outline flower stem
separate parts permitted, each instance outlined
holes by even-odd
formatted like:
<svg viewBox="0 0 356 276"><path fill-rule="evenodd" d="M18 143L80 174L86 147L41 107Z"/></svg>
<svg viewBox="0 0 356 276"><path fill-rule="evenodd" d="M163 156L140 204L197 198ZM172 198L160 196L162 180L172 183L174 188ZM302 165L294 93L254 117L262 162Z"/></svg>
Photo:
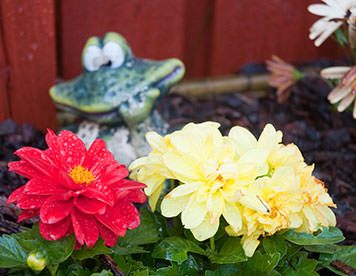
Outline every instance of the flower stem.
<svg viewBox="0 0 356 276"><path fill-rule="evenodd" d="M214 236L210 238L210 246L211 250L215 251L215 243Z"/></svg>

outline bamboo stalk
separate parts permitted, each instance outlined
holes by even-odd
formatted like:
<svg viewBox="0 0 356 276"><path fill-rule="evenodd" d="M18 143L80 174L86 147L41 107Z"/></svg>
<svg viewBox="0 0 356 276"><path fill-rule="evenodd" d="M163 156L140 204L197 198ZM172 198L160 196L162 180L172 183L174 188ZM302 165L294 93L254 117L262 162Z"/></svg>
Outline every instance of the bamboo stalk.
<svg viewBox="0 0 356 276"><path fill-rule="evenodd" d="M259 74L248 76L240 74L241 75L231 75L198 79L186 80L176 85L171 88L170 93L174 93L187 96L201 97L205 97L210 94L221 94L239 91L241 92L248 91L258 91L265 90L268 86L269 74Z"/></svg>

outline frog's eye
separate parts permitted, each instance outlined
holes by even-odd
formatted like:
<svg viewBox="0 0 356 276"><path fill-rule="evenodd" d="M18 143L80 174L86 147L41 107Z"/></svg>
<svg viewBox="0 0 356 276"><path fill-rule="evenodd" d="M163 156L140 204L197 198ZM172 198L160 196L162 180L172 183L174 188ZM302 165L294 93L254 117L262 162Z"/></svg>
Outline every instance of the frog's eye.
<svg viewBox="0 0 356 276"><path fill-rule="evenodd" d="M125 55L123 50L121 46L117 43L112 41L108 41L104 46L103 49L103 53L109 60L111 68L116 68L120 67L123 63L125 58Z"/></svg>
<svg viewBox="0 0 356 276"><path fill-rule="evenodd" d="M83 64L85 68L89 71L95 71L99 69L102 65L107 63L108 61L104 54L103 53L102 49L95 45L91 45L91 46L86 47L85 51L83 54Z"/></svg>

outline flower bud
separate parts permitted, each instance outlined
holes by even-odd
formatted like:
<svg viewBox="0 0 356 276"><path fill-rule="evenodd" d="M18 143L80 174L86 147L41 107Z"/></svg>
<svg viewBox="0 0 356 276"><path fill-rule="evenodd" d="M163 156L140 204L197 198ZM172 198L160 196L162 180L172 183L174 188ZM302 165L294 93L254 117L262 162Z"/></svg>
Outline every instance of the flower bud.
<svg viewBox="0 0 356 276"><path fill-rule="evenodd" d="M38 272L42 271L45 267L46 265L45 258L41 252L34 252L30 254L27 259L27 265L34 271Z"/></svg>

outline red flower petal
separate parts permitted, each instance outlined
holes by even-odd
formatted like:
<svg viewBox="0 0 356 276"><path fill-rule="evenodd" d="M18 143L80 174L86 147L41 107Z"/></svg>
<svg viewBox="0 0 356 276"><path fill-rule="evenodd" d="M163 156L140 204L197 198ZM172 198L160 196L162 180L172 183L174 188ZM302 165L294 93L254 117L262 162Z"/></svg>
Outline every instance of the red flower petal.
<svg viewBox="0 0 356 276"><path fill-rule="evenodd" d="M34 209L30 210L23 210L19 216L17 222L20 222L24 220L32 218L38 215L39 215L39 209Z"/></svg>
<svg viewBox="0 0 356 276"><path fill-rule="evenodd" d="M74 182L72 178L67 173L63 171L59 171L57 175L57 180L60 185L66 188L73 190L79 190L83 188L83 186Z"/></svg>
<svg viewBox="0 0 356 276"><path fill-rule="evenodd" d="M78 196L75 200L74 203L77 208L82 212L88 214L94 214L99 213L97 214L102 214L105 212L106 208L106 204L102 202L95 199L90 199L82 196Z"/></svg>
<svg viewBox="0 0 356 276"><path fill-rule="evenodd" d="M63 193L67 191L61 187L58 183L51 179L42 177L43 178L35 178L28 181L25 186L24 193L28 194L39 195L50 195L54 194Z"/></svg>
<svg viewBox="0 0 356 276"><path fill-rule="evenodd" d="M116 201L117 201L125 197L129 194L130 190L122 189L117 189L115 192L115 197Z"/></svg>
<svg viewBox="0 0 356 276"><path fill-rule="evenodd" d="M118 236L113 232L103 225L99 223L98 224L99 232L101 237L105 240L104 244L111 247L116 245Z"/></svg>
<svg viewBox="0 0 356 276"><path fill-rule="evenodd" d="M36 209L40 208L43 204L48 198L48 196L31 195L23 194L22 195L19 199L18 198L17 205L18 207L22 209Z"/></svg>
<svg viewBox="0 0 356 276"><path fill-rule="evenodd" d="M62 220L68 216L71 211L73 207L73 199L65 200L58 200L58 197L54 196L52 196L45 201L41 208L40 213L40 217L41 221L47 224L54 224Z"/></svg>
<svg viewBox="0 0 356 276"><path fill-rule="evenodd" d="M19 199L23 196L23 192L25 188L25 186L21 186L21 187L17 189L11 193L7 200L7 204L11 204L17 202L18 202Z"/></svg>
<svg viewBox="0 0 356 276"><path fill-rule="evenodd" d="M107 206L106 211L103 215L98 214L94 216L109 229L119 236L124 236L126 232L127 226L126 220L125 219L118 210L113 208L109 206Z"/></svg>
<svg viewBox="0 0 356 276"><path fill-rule="evenodd" d="M46 142L49 147L51 151L51 155L53 158L58 168L62 169L66 169L63 167L63 163L64 163L62 160L65 153L64 148L63 150L63 145L60 143L58 138L52 130L48 129L47 128L48 133L46 135Z"/></svg>
<svg viewBox="0 0 356 276"><path fill-rule="evenodd" d="M16 161L8 163L9 171L11 171L21 175L25 177L30 179L36 177L40 177L44 175L31 167L26 161L22 160L19 161Z"/></svg>
<svg viewBox="0 0 356 276"><path fill-rule="evenodd" d="M71 220L69 216L68 217L61 221L57 223L53 224L46 224L42 221L40 219L39 228L40 232L43 237L48 240L57 240L65 236L66 236L69 226L70 228Z"/></svg>
<svg viewBox="0 0 356 276"><path fill-rule="evenodd" d="M72 221L74 232L78 242L84 245L84 241L88 247L93 247L95 244L99 236L99 231L97 226L97 222L93 216L85 214L79 211L75 208L74 207L71 213Z"/></svg>
<svg viewBox="0 0 356 276"><path fill-rule="evenodd" d="M135 181L125 179L121 179L121 180L111 185L110 188L115 189L120 189L118 188L127 189L142 189L147 187L145 184Z"/></svg>
<svg viewBox="0 0 356 276"><path fill-rule="evenodd" d="M129 201L134 202L140 203L144 203L146 201L146 197L145 193L141 190L132 190L128 195L127 197Z"/></svg>
<svg viewBox="0 0 356 276"><path fill-rule="evenodd" d="M104 175L102 177L103 181L109 186L113 184L115 184L122 181L122 180L129 175L128 171L125 165L119 165L118 162L116 167L112 166L113 168L108 169L108 172Z"/></svg>
<svg viewBox="0 0 356 276"><path fill-rule="evenodd" d="M140 223L140 218L139 213L135 206L132 204L127 200L121 200L120 202L116 203L114 208L117 208L125 219L127 223L127 227L131 229L133 229L137 227Z"/></svg>
<svg viewBox="0 0 356 276"><path fill-rule="evenodd" d="M62 145L65 152L64 162L64 167L67 168L72 169L76 165L81 165L87 153L87 151L84 143L75 134L70 131L66 130L62 130L58 137L58 142Z"/></svg>
<svg viewBox="0 0 356 276"><path fill-rule="evenodd" d="M111 152L108 151L106 147L105 141L101 139L96 139L92 144L89 149L86 157L83 162L83 167L85 167L89 169L96 177L101 176L108 168L112 163L117 164L117 163L113 156Z"/></svg>
<svg viewBox="0 0 356 276"><path fill-rule="evenodd" d="M16 151L15 154L17 155L33 168L43 175L52 176L56 175L57 168L56 167L53 161L47 156L46 152L40 150L35 148L29 147L23 147Z"/></svg>
<svg viewBox="0 0 356 276"><path fill-rule="evenodd" d="M81 194L89 198L95 198L111 206L113 206L115 201L114 200L114 192L103 183L99 180L97 180L87 187L87 189Z"/></svg>

